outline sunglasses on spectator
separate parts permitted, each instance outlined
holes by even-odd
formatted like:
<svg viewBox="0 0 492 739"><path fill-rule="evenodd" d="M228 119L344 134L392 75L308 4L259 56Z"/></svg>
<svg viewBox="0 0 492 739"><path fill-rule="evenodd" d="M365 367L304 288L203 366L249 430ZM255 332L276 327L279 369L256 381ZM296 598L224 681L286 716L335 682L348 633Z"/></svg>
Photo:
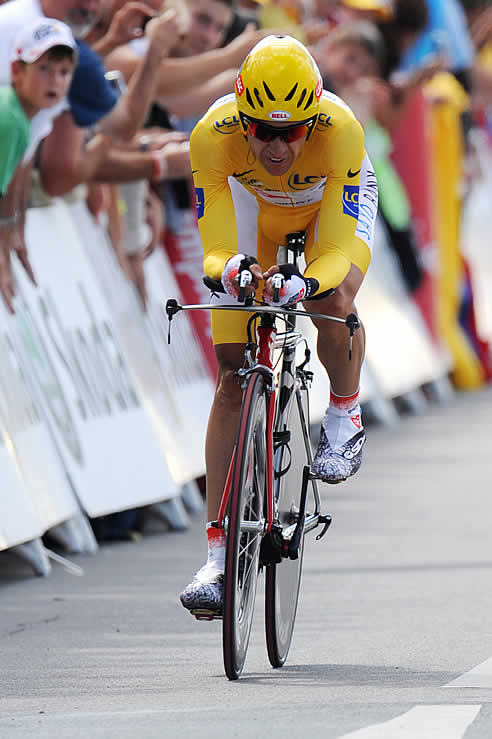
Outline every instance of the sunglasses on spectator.
<svg viewBox="0 0 492 739"><path fill-rule="evenodd" d="M292 143L308 136L316 121L315 117L304 123L291 126L281 127L271 126L265 123L250 119L245 116L241 116L243 124L248 132L257 139L265 143L269 143L276 138L280 138L287 143Z"/></svg>

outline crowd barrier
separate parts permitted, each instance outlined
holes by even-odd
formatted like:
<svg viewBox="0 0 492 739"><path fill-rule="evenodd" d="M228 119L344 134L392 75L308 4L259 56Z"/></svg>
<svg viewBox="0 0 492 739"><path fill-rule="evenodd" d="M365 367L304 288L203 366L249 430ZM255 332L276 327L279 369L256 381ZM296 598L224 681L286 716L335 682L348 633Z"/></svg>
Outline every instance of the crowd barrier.
<svg viewBox="0 0 492 739"><path fill-rule="evenodd" d="M47 207L29 209L26 227L26 240L39 287L32 286L20 265L14 264L17 287L14 317L0 306L2 366L2 464L0 550L35 542L48 531L65 539L72 551L94 551L94 541L87 526L82 544L69 537L66 524L128 509L173 501L182 517L186 515L179 503L182 490L204 473L204 436L213 387L186 315L175 321L172 344L168 346L162 302L165 297L180 295L163 251L158 252L148 260L149 312L144 316L133 289L121 274L103 230L93 222L83 202L70 206L60 199ZM32 564L43 575L50 567L35 548L31 548Z"/></svg>

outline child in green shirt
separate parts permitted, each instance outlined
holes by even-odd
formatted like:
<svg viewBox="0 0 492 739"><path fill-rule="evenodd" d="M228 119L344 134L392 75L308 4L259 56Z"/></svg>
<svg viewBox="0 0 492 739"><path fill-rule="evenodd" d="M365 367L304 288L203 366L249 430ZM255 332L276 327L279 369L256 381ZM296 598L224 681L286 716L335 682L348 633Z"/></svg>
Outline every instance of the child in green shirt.
<svg viewBox="0 0 492 739"><path fill-rule="evenodd" d="M17 167L22 160L29 144L30 128L30 120L42 109L52 107L62 100L68 91L77 59L77 45L70 28L60 21L41 17L21 30L15 40L10 87L0 87L0 198L4 197ZM9 218L0 218L0 228L8 226ZM15 222L15 214L9 217Z"/></svg>

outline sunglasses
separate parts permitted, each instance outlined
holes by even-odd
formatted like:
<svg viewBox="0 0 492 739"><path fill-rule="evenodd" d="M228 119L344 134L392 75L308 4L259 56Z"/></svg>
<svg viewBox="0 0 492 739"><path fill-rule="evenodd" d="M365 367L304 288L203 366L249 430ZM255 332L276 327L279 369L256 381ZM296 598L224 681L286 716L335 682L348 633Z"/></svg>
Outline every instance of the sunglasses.
<svg viewBox="0 0 492 739"><path fill-rule="evenodd" d="M249 119L243 115L242 120L249 133L257 139L265 143L269 143L276 138L280 138L287 143L292 143L303 138L308 136L316 120L312 119L302 124L285 127L277 127L253 120Z"/></svg>

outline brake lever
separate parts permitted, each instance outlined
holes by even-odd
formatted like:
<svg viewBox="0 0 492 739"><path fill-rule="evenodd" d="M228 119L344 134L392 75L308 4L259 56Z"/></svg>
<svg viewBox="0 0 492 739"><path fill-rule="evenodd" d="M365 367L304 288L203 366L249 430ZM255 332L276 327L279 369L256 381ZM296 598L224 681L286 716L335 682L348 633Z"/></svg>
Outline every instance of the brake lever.
<svg viewBox="0 0 492 739"><path fill-rule="evenodd" d="M181 305L179 305L176 299L168 299L166 303L166 308L165 308L168 319L168 344L172 343L171 342L171 322L175 314L183 309Z"/></svg>
<svg viewBox="0 0 492 739"><path fill-rule="evenodd" d="M277 273L272 276L273 292L273 303L280 303L280 289L284 286L285 280L284 276L280 273Z"/></svg>
<svg viewBox="0 0 492 739"><path fill-rule="evenodd" d="M253 279L253 275L249 269L243 269L239 274L239 287L238 302L245 303L247 297L245 291L246 287L252 283Z"/></svg>
<svg viewBox="0 0 492 739"><path fill-rule="evenodd" d="M349 330L349 361L352 360L352 355L353 337L355 333L360 327L360 323L359 319L357 315L352 313L347 316L345 323Z"/></svg>

